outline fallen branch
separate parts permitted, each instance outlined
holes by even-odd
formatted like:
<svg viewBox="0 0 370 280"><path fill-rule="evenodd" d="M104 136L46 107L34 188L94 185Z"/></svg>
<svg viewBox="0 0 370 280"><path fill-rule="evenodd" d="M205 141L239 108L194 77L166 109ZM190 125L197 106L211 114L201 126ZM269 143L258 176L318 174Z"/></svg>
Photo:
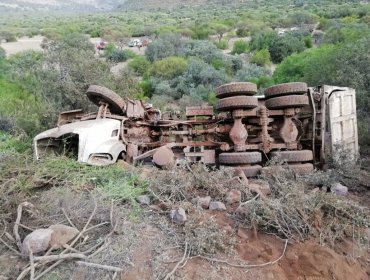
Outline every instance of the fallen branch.
<svg viewBox="0 0 370 280"><path fill-rule="evenodd" d="M62 208L62 211L64 215L69 223L73 228L77 229L77 228L71 220L66 212L64 208Z"/></svg>
<svg viewBox="0 0 370 280"><path fill-rule="evenodd" d="M86 266L96 268L112 271L118 272L122 272L123 270L123 269L116 267L107 265L103 265L99 264L86 262L82 261L76 261L77 264Z"/></svg>
<svg viewBox="0 0 370 280"><path fill-rule="evenodd" d="M165 280L169 279L176 271L178 268L184 261L186 257L187 253L187 247L188 245L186 241L185 243L185 247L184 254L182 258L175 266L170 273L168 273L164 279Z"/></svg>
<svg viewBox="0 0 370 280"><path fill-rule="evenodd" d="M34 206L30 203L28 202L24 202L20 204L17 209L17 217L13 228L13 232L16 242L18 248L20 252L22 248L22 242L19 233L19 227L22 215L22 213L23 207L27 207Z"/></svg>
<svg viewBox="0 0 370 280"><path fill-rule="evenodd" d="M83 259L87 258L87 256L83 254L74 253L70 253L68 254L64 254L54 255L44 256L34 257L35 262L36 261L45 262L50 262L59 260L72 259L76 258Z"/></svg>

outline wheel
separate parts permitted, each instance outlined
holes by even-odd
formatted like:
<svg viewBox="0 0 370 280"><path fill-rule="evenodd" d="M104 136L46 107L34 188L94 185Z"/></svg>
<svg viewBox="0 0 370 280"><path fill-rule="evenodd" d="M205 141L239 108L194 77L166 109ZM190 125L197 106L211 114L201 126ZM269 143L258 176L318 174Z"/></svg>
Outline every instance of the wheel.
<svg viewBox="0 0 370 280"><path fill-rule="evenodd" d="M253 95L257 93L257 85L252 83L244 82L234 82L236 83L231 83L222 85L217 88L215 90L217 98L222 98L236 96L245 96L245 95L249 96Z"/></svg>
<svg viewBox="0 0 370 280"><path fill-rule="evenodd" d="M220 110L221 111L225 111L237 109L252 109L258 106L258 100L256 97L248 96L233 96L235 97L230 97L222 99L219 100L217 104L216 109Z"/></svg>
<svg viewBox="0 0 370 280"><path fill-rule="evenodd" d="M289 169L298 174L303 175L312 173L314 171L314 167L313 164L309 163L304 163L306 164L289 164L288 167Z"/></svg>
<svg viewBox="0 0 370 280"><path fill-rule="evenodd" d="M312 161L313 159L313 154L311 150L302 150L298 151L274 151L270 153L271 158L273 157L277 157L284 160L289 163L290 162L301 162Z"/></svg>
<svg viewBox="0 0 370 280"><path fill-rule="evenodd" d="M235 152L233 153L221 153L219 156L219 163L222 164L230 165L237 164L245 164L258 163L262 161L262 158L261 153L257 152Z"/></svg>
<svg viewBox="0 0 370 280"><path fill-rule="evenodd" d="M238 169L243 171L246 177L255 177L260 174L261 170L262 170L262 166L258 165L250 165L252 166L247 166L239 167Z"/></svg>
<svg viewBox="0 0 370 280"><path fill-rule="evenodd" d="M307 105L309 105L309 100L307 96L303 95L292 95L288 96L282 96L269 99L265 101L265 104L268 109L279 109L292 108L303 107Z"/></svg>
<svg viewBox="0 0 370 280"><path fill-rule="evenodd" d="M300 82L296 82L292 83L289 83L281 84L269 87L264 92L265 97L268 98L276 97L281 96L293 94L302 94L307 92L308 91L308 87L306 83Z"/></svg>
<svg viewBox="0 0 370 280"><path fill-rule="evenodd" d="M124 101L118 94L111 90L104 87L95 85L91 85L88 89L86 93L88 99L98 106L100 106L100 101L106 102L109 106L110 112L114 114L119 114L119 115L123 114L126 105Z"/></svg>

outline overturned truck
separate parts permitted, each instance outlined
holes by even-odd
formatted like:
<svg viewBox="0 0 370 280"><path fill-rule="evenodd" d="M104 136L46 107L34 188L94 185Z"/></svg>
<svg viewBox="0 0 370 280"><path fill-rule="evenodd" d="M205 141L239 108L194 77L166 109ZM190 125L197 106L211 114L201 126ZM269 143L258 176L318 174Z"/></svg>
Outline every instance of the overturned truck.
<svg viewBox="0 0 370 280"><path fill-rule="evenodd" d="M114 163L120 158L130 163L149 162L161 167L172 166L183 161L239 167L249 177L257 176L271 158L278 157L287 163L286 167L300 174L311 172L315 168L324 168L333 154L337 152L338 147L346 150L349 156L355 158L358 152L356 109L355 91L351 88L331 86L308 87L305 83L300 82L275 85L266 89L263 95L257 95L256 84L243 82L226 84L215 89L218 101L215 107L211 106L187 107L183 119L176 114L164 113L139 100L124 100L114 92L104 87L93 85L86 92L88 99L99 107L96 113L85 114L80 110L64 112L59 115L57 127L41 133L34 138L34 148L35 156L38 160L50 153L71 155L76 157L79 162L94 165L108 165Z"/></svg>

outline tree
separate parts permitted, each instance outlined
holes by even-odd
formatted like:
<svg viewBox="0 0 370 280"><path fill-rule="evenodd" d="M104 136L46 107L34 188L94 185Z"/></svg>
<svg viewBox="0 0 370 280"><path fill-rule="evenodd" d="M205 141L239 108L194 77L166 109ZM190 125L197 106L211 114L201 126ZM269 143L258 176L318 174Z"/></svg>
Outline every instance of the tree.
<svg viewBox="0 0 370 280"><path fill-rule="evenodd" d="M254 63L260 66L263 66L271 64L271 59L270 54L268 50L269 49L263 49L261 50L256 52L252 57L250 61L252 62L250 63Z"/></svg>
<svg viewBox="0 0 370 280"><path fill-rule="evenodd" d="M150 73L155 76L170 80L171 79L184 73L187 68L187 63L186 59L179 57L168 57L161 60L154 62L150 70Z"/></svg>
<svg viewBox="0 0 370 280"><path fill-rule="evenodd" d="M220 43L222 39L224 34L229 31L230 27L226 25L218 23L214 23L216 24L212 24L212 29L216 32L218 39L218 40Z"/></svg>
<svg viewBox="0 0 370 280"><path fill-rule="evenodd" d="M272 62L276 63L280 63L284 58L296 52L301 52L306 48L304 42L291 34L287 34L287 35L275 37L270 43L268 47L271 56Z"/></svg>

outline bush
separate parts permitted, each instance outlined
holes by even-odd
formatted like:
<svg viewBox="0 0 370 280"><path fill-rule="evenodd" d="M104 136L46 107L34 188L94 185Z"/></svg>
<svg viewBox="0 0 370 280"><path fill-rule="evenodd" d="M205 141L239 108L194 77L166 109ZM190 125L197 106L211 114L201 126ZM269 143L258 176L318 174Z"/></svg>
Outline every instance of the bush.
<svg viewBox="0 0 370 280"><path fill-rule="evenodd" d="M217 47L218 48L222 50L224 50L228 48L228 42L224 40L222 40L218 42L214 42L214 43Z"/></svg>
<svg viewBox="0 0 370 280"><path fill-rule="evenodd" d="M148 69L150 65L150 63L145 57L141 56L137 56L128 62L128 66L132 69L137 73L141 75L145 75L144 74Z"/></svg>
<svg viewBox="0 0 370 280"><path fill-rule="evenodd" d="M271 64L271 59L269 51L267 49L263 49L261 50L256 52L252 57L250 61L252 63L256 64L260 66L263 66Z"/></svg>
<svg viewBox="0 0 370 280"><path fill-rule="evenodd" d="M245 64L242 69L237 72L236 75L239 81L247 82L250 81L254 81L261 77L268 76L270 76L271 75L270 70L267 69L263 67L261 67L255 64Z"/></svg>
<svg viewBox="0 0 370 280"><path fill-rule="evenodd" d="M240 54L246 52L248 49L248 43L246 41L242 40L237 40L239 41L235 41L232 52L234 54Z"/></svg>
<svg viewBox="0 0 370 280"><path fill-rule="evenodd" d="M296 52L301 52L306 48L304 42L292 34L288 34L286 35L274 38L270 43L268 47L271 56L272 62L276 63L280 63L284 58Z"/></svg>
<svg viewBox="0 0 370 280"><path fill-rule="evenodd" d="M241 27L236 30L236 35L239 37L245 37L249 35L249 30L245 27Z"/></svg>
<svg viewBox="0 0 370 280"><path fill-rule="evenodd" d="M126 52L122 50L116 48L106 57L108 61L110 61L116 63L123 62L127 60L128 58Z"/></svg>
<svg viewBox="0 0 370 280"><path fill-rule="evenodd" d="M166 79L171 79L184 73L187 68L187 63L186 59L179 57L168 57L161 60L155 61L151 67L150 72L152 75Z"/></svg>

